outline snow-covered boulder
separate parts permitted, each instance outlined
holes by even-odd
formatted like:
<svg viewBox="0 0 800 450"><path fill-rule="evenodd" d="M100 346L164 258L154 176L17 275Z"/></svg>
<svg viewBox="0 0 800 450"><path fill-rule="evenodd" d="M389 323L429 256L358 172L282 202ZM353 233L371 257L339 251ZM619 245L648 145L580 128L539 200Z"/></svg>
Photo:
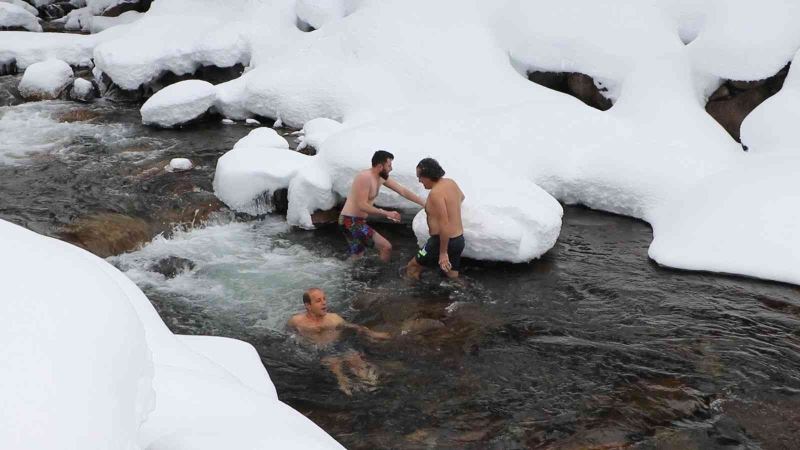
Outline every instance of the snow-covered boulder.
<svg viewBox="0 0 800 450"><path fill-rule="evenodd" d="M213 84L200 80L187 80L170 85L158 92L145 102L141 108L142 122L147 125L152 125L166 128L173 127L195 120L207 112L214 104L216 97L216 92Z"/></svg>
<svg viewBox="0 0 800 450"><path fill-rule="evenodd" d="M181 172L190 170L193 168L193 164L190 159L184 158L172 158L166 168L167 171L172 172Z"/></svg>
<svg viewBox="0 0 800 450"><path fill-rule="evenodd" d="M243 342L217 337L176 336L171 333L140 289L128 278L105 261L81 249L54 239L44 237L4 221L0 221L0 238L5 243L0 258L0 269L8 278L0 308L0 368L4 377L0 387L0 448L29 449L75 448L187 450L229 448L338 449L342 447L311 421L278 400L275 389L254 348Z"/></svg>
<svg viewBox="0 0 800 450"><path fill-rule="evenodd" d="M128 299L121 295L115 279L97 271L95 265L100 261L91 254L65 243L40 236L4 221L0 221L0 237L4 243L0 263L0 270L4 275L3 300L0 304L0 356L3 378L0 388L0 423L0 447L37 449L58 448L137 448L138 430L154 407L153 364L144 329Z"/></svg>
<svg viewBox="0 0 800 450"><path fill-rule="evenodd" d="M83 102L90 102L95 96L95 91L94 86L91 81L82 78L78 78L74 80L72 87L70 91L70 99Z"/></svg>
<svg viewBox="0 0 800 450"><path fill-rule="evenodd" d="M752 155L740 164L720 173L704 179L695 186L678 196L653 218L654 238L648 254L660 264L683 269L741 274L796 284L800 284L800 211L800 185L796 176L800 171L800 155L791 156L772 155Z"/></svg>
<svg viewBox="0 0 800 450"><path fill-rule="evenodd" d="M42 28L37 17L25 8L15 3L0 2L0 30L24 29L28 31L41 32Z"/></svg>
<svg viewBox="0 0 800 450"><path fill-rule="evenodd" d="M33 6L27 2L23 0L0 0L0 3L7 3L15 5L20 7L24 9L34 16L38 16L39 14L38 10Z"/></svg>
<svg viewBox="0 0 800 450"><path fill-rule="evenodd" d="M344 17L351 11L354 1L350 0L298 0L296 4L296 14L299 19L317 29L328 23Z"/></svg>
<svg viewBox="0 0 800 450"><path fill-rule="evenodd" d="M18 87L20 93L24 98L34 100L57 99L72 82L74 77L73 71L69 64L59 59L50 59L31 65L26 69Z"/></svg>
<svg viewBox="0 0 800 450"><path fill-rule="evenodd" d="M288 143L271 128L262 127L254 130L247 136L239 141L233 149L219 158L213 183L215 195L233 209L255 215L270 212L271 205L263 199L269 199L271 194L280 189L288 188L291 181L300 169L312 163L313 158L288 149Z"/></svg>

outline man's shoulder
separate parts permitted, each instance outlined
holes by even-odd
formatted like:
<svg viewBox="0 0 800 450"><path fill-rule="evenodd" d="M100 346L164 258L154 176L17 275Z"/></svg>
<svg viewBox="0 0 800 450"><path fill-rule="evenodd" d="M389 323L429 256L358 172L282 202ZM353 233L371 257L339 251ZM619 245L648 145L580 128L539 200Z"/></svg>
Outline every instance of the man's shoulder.
<svg viewBox="0 0 800 450"><path fill-rule="evenodd" d="M295 326L300 325L303 321L304 317L302 313L299 313L294 315L288 320L288 324L291 326Z"/></svg>

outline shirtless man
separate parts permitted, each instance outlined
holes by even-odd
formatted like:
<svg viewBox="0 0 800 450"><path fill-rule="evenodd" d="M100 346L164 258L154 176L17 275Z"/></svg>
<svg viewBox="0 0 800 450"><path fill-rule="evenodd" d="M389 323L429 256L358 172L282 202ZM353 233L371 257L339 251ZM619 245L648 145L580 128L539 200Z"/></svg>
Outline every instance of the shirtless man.
<svg viewBox="0 0 800 450"><path fill-rule="evenodd" d="M376 246L379 252L380 259L387 263L390 259L392 247L389 241L375 231L366 223L366 219L369 214L383 216L395 222L400 222L400 214L395 211L387 211L373 206L374 201L378 194L380 187L385 186L393 190L403 197L424 207L423 200L404 186L389 178L389 174L392 170L393 155L386 151L380 150L375 152L372 158L372 168L359 172L355 177L340 216L339 221L340 228L345 235L348 245L348 256L353 257L361 257L368 246Z"/></svg>
<svg viewBox="0 0 800 450"><path fill-rule="evenodd" d="M448 278L457 278L459 274L461 254L464 250L465 244L461 214L461 205L465 197L456 182L448 178L442 178L445 172L436 160L431 158L425 158L418 163L416 170L418 179L426 189L430 190L425 206L430 237L424 246L409 262L406 267L407 276L419 280L423 267L438 267Z"/></svg>
<svg viewBox="0 0 800 450"><path fill-rule="evenodd" d="M337 314L327 312L327 300L324 292L318 288L312 288L305 291L303 295L303 301L306 309L305 313L296 314L287 323L288 328L295 331L312 344L324 354L322 361L336 377L340 389L347 395L352 395L353 385L343 369L344 365L366 385L373 386L377 383L377 376L374 367L363 359L361 354L351 349L347 349L337 344L344 329L352 329L372 339L382 340L389 339L390 335L386 333L373 331L365 327L347 322Z"/></svg>

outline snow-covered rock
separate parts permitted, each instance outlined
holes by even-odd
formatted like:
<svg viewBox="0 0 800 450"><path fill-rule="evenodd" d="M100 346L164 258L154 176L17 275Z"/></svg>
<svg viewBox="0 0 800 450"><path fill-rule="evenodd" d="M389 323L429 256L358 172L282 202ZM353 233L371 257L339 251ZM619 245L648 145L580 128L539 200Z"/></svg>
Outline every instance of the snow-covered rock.
<svg viewBox="0 0 800 450"><path fill-rule="evenodd" d="M23 0L0 0L0 3L7 3L15 5L20 7L24 9L34 16L38 16L39 14L38 10L33 6L27 2Z"/></svg>
<svg viewBox="0 0 800 450"><path fill-rule="evenodd" d="M83 102L88 102L92 100L95 96L94 91L94 87L91 81L80 78L74 80L72 87L70 91L70 99Z"/></svg>
<svg viewBox="0 0 800 450"><path fill-rule="evenodd" d="M153 125L166 128L173 127L189 122L205 114L214 104L216 97L216 92L213 84L200 80L186 80L168 86L155 94L143 104L141 108L142 122L147 125Z"/></svg>
<svg viewBox="0 0 800 450"><path fill-rule="evenodd" d="M22 28L29 31L37 32L41 32L42 28L37 17L24 7L14 3L4 2L0 2L0 29L9 29Z"/></svg>
<svg viewBox="0 0 800 450"><path fill-rule="evenodd" d="M133 23L142 18L145 14L135 11L127 11L117 16L113 17L97 16L91 18L87 28L90 33L99 33L109 28L120 25Z"/></svg>
<svg viewBox="0 0 800 450"><path fill-rule="evenodd" d="M141 448L170 450L232 448L339 449L343 448L307 418L278 400L274 388L252 345L220 337L174 336L136 285L110 264L81 249L54 239L43 237L8 222L0 221L0 236L5 244L0 259L0 268L8 278L0 308L1 364L4 382L0 384L0 421L0 448Z"/></svg>
<svg viewBox="0 0 800 450"><path fill-rule="evenodd" d="M172 158L166 168L167 171L172 172L180 172L190 170L193 168L193 164L190 159L184 158Z"/></svg>
<svg viewBox="0 0 800 450"><path fill-rule="evenodd" d="M45 61L33 64L26 69L18 87L20 94L27 99L37 100L54 99L59 97L72 82L74 77L73 71L69 64L59 59L50 59Z"/></svg>
<svg viewBox="0 0 800 450"><path fill-rule="evenodd" d="M289 150L287 141L270 128L262 127L254 130L235 145L234 149L219 158L213 183L215 195L234 209L256 215L270 212L271 205L264 202L264 198L268 199L274 191L288 187L291 181L300 169L312 163L314 158Z"/></svg>
<svg viewBox="0 0 800 450"><path fill-rule="evenodd" d="M298 0L296 4L296 14L299 19L317 29L321 28L325 24L345 17L353 8L354 1L350 0Z"/></svg>
<svg viewBox="0 0 800 450"><path fill-rule="evenodd" d="M742 163L723 172L706 178L690 189L678 196L653 218L654 238L648 254L660 264L683 269L731 273L800 284L800 222L800 186L796 177L800 170L800 155L786 156L772 154L752 156Z"/></svg>

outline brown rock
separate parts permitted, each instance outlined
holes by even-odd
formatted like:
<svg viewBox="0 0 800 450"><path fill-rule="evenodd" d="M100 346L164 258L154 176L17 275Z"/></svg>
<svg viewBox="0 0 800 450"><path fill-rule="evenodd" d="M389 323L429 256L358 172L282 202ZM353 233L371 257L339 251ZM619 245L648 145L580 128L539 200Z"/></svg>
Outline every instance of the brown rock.
<svg viewBox="0 0 800 450"><path fill-rule="evenodd" d="M604 111L609 109L612 105L611 101L602 95L602 94L595 84L593 78L587 75L579 73L570 73L567 78L567 85L571 94L588 105Z"/></svg>
<svg viewBox="0 0 800 450"><path fill-rule="evenodd" d="M65 123L82 122L89 121L94 119L100 117L100 114L94 111L84 108L75 108L58 115L55 119L59 122Z"/></svg>
<svg viewBox="0 0 800 450"><path fill-rule="evenodd" d="M154 234L152 227L144 220L115 213L101 213L79 219L66 227L60 234L63 239L89 251L100 257L106 257L134 250L151 239Z"/></svg>
<svg viewBox="0 0 800 450"><path fill-rule="evenodd" d="M102 16L111 17L116 17L125 12L131 11L144 12L148 11L153 0L128 0L124 2L111 7L103 11Z"/></svg>

